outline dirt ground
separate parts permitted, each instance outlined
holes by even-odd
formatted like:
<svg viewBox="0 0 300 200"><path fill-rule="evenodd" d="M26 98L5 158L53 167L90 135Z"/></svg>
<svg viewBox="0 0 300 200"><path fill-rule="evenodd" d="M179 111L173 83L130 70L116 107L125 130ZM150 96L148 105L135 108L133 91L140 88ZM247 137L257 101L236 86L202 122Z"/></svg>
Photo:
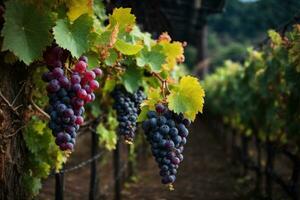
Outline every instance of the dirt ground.
<svg viewBox="0 0 300 200"><path fill-rule="evenodd" d="M184 150L184 160L178 170L177 182L174 184L175 190L170 192L165 186L160 183L160 179L158 167L151 156L147 157L142 161L139 161L139 165L137 173L137 181L132 183L126 183L122 192L122 199L135 200L228 200L241 199L236 186L236 178L232 173L234 168L228 163L226 154L222 146L218 143L210 130L202 123L198 120L191 128L191 132ZM81 200L88 199L89 177L89 165L77 171L71 172L65 175L65 190L64 197L68 200ZM111 153L107 153L106 160L101 161L104 167L99 170L100 176L100 185L102 194L101 199L113 199L113 189L111 161ZM80 160L84 160L90 156L88 145L90 139L87 137L82 139L79 149L71 158L68 165L77 164ZM43 184L43 188L37 199L45 200L50 199L54 199L54 178L50 176Z"/></svg>

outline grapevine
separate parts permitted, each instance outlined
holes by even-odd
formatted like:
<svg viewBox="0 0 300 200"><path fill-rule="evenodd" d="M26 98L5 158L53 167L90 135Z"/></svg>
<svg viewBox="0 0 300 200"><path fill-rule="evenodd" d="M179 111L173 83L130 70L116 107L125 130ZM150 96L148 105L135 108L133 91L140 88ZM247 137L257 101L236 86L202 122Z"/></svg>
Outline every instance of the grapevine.
<svg viewBox="0 0 300 200"><path fill-rule="evenodd" d="M74 1L28 1L5 1L4 23L1 32L3 39L2 46L5 63L12 65L23 62L24 66L29 67L32 89L30 102L41 114L43 109L50 115L50 121L46 120L30 110L26 112L26 147L31 151L30 158L33 154L35 162L28 162L25 181L32 193L36 194L41 184L41 178L45 178L52 169L59 170L70 154L74 149L79 128L83 123L105 115L97 128L101 142L107 149L111 150L115 148L117 137L116 132L120 133L126 142L133 143L135 138L135 133L139 123L150 120L146 115L151 111L156 112L155 107L162 103L166 113L157 112L157 116L163 116L167 113L173 113L166 119L173 120L179 135L175 137L167 134L161 136L170 143L174 143L174 148L170 149L162 148L162 152L169 152L173 164L168 166L168 170L161 172L164 183L172 184L175 180L176 167L182 160L182 150L187 138L182 136L180 130L187 130L178 117L191 121L195 120L197 113L202 112L204 100L204 91L197 78L185 74L185 69L181 64L184 60L184 48L186 44L178 41L174 41L168 33L162 33L158 40L152 39L151 34L141 30L136 22L136 18L131 12L130 8L116 8L109 15L105 15L105 5L100 1L91 1L83 0L81 4ZM41 136L47 137L46 144L34 141ZM45 150L45 154L40 154L37 147ZM90 66L102 66L92 70ZM54 137L48 137L50 131ZM38 162L43 163L36 168ZM96 77L103 77L96 81Z"/></svg>

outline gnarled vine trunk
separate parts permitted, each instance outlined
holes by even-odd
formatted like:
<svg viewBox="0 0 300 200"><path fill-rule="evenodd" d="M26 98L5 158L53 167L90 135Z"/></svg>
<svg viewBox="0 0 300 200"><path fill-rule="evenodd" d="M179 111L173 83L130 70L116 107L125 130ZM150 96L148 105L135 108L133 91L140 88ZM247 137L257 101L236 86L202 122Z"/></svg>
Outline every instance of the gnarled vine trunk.
<svg viewBox="0 0 300 200"><path fill-rule="evenodd" d="M25 97L24 88L23 84L26 79L27 73L25 66L22 64L18 63L13 66L5 64L3 61L3 55L0 58L0 98L0 200L17 200L26 198L26 192L22 184L22 173L24 169L24 160L26 149L22 134L22 126L23 111L26 107L27 101ZM20 107L16 109L19 105Z"/></svg>

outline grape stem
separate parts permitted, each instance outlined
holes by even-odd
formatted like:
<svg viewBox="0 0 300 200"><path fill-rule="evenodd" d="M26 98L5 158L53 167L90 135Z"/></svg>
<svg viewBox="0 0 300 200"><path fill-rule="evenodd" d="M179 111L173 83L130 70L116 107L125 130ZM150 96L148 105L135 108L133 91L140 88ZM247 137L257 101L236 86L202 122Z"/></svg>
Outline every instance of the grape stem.
<svg viewBox="0 0 300 200"><path fill-rule="evenodd" d="M163 82L165 81L158 73L152 72L152 75L159 79L162 83Z"/></svg>
<svg viewBox="0 0 300 200"><path fill-rule="evenodd" d="M39 112L48 119L50 120L50 116L42 109L33 101L32 95L30 95L30 102L37 111Z"/></svg>
<svg viewBox="0 0 300 200"><path fill-rule="evenodd" d="M170 92L168 86L167 80L162 78L158 73L152 72L152 75L159 79L159 80L161 83L161 89L163 96L165 102L166 100L166 89L169 93Z"/></svg>
<svg viewBox="0 0 300 200"><path fill-rule="evenodd" d="M168 184L168 187L170 191L173 191L174 189L174 187L172 183Z"/></svg>

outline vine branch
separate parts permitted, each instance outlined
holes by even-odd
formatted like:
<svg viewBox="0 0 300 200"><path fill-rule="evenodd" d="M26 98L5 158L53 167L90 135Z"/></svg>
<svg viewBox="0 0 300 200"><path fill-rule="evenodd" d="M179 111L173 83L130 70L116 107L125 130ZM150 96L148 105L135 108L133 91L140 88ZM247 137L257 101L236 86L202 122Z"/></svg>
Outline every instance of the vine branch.
<svg viewBox="0 0 300 200"><path fill-rule="evenodd" d="M23 105L20 105L16 107L12 106L14 105L10 103L8 99L4 96L2 92L0 90L0 96L3 100L14 113L19 117L20 115L18 111L17 110L18 108L22 106Z"/></svg>
<svg viewBox="0 0 300 200"><path fill-rule="evenodd" d="M48 119L50 120L50 116L42 109L33 101L32 95L30 95L30 102L37 111L39 112Z"/></svg>
<svg viewBox="0 0 300 200"><path fill-rule="evenodd" d="M3 136L6 140L7 139L14 136L15 135L21 130L25 128L25 126L21 126L23 127L18 128L15 132L9 135L5 135Z"/></svg>

